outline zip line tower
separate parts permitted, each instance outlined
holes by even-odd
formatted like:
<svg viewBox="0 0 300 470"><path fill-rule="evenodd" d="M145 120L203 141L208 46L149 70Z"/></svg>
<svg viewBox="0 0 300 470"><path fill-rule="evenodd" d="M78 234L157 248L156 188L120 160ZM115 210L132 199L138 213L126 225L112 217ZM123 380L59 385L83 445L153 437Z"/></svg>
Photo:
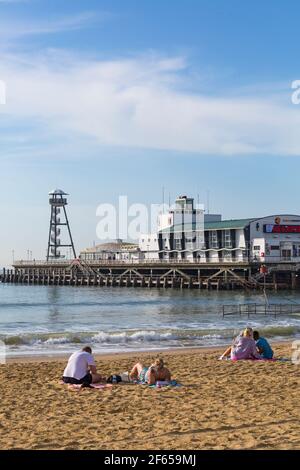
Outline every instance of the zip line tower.
<svg viewBox="0 0 300 470"><path fill-rule="evenodd" d="M72 252L75 260L76 255L66 210L67 200L66 196L69 195L60 189L56 189L49 193L49 203L51 207L49 234L47 254L47 261L54 259L62 259L67 257L61 253L61 248L69 248ZM61 235L67 236L66 240L70 243L61 243ZM67 229L67 234L65 229L65 228Z"/></svg>

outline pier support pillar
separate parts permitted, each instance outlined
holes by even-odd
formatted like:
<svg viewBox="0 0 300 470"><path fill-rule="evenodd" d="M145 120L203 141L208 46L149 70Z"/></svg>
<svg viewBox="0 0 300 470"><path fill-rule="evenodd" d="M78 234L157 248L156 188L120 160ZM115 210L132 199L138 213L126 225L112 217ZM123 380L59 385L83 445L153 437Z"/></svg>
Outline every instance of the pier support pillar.
<svg viewBox="0 0 300 470"><path fill-rule="evenodd" d="M201 289L201 271L202 270L198 269L198 288Z"/></svg>
<svg viewBox="0 0 300 470"><path fill-rule="evenodd" d="M228 280L228 272L226 269L224 272L224 281L226 290L229 290L230 288L230 286Z"/></svg>
<svg viewBox="0 0 300 470"><path fill-rule="evenodd" d="M296 288L296 274L297 273L293 272L291 274L291 286L294 291Z"/></svg>
<svg viewBox="0 0 300 470"><path fill-rule="evenodd" d="M274 290L277 291L278 289L277 281L276 272L273 272L273 280Z"/></svg>

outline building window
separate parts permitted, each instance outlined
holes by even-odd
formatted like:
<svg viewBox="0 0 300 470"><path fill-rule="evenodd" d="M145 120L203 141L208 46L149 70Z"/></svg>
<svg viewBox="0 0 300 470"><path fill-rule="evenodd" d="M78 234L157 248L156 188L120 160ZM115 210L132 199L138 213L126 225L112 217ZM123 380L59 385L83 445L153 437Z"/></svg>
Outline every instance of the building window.
<svg viewBox="0 0 300 470"><path fill-rule="evenodd" d="M196 240L196 236L194 235L193 237L193 232L186 232L185 237L186 244L187 243L194 243Z"/></svg>
<svg viewBox="0 0 300 470"><path fill-rule="evenodd" d="M231 233L232 232L228 229L226 229L225 231L224 229L223 236L224 244L225 248L232 248Z"/></svg>
<svg viewBox="0 0 300 470"><path fill-rule="evenodd" d="M271 244L270 249L276 251L278 250L279 252L280 248L280 247L276 245L272 245Z"/></svg>
<svg viewBox="0 0 300 470"><path fill-rule="evenodd" d="M213 230L209 232L209 242L210 248L218 248L218 240L217 231L215 230Z"/></svg>
<svg viewBox="0 0 300 470"><path fill-rule="evenodd" d="M175 239L175 249L181 250L182 246L181 241L181 239Z"/></svg>
<svg viewBox="0 0 300 470"><path fill-rule="evenodd" d="M253 247L253 250L258 251L260 250L260 246L257 246L257 245Z"/></svg>

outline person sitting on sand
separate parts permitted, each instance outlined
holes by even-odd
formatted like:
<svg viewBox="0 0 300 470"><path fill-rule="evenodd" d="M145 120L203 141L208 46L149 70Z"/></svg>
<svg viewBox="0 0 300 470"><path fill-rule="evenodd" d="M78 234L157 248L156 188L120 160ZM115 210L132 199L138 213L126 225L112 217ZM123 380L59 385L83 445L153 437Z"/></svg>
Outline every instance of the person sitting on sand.
<svg viewBox="0 0 300 470"><path fill-rule="evenodd" d="M166 381L171 382L171 374L168 368L164 366L164 362L162 358L157 358L152 365L148 368L144 366L141 362L136 363L132 369L130 373L130 380L137 380L141 382L146 382L150 385L154 385L158 381Z"/></svg>
<svg viewBox="0 0 300 470"><path fill-rule="evenodd" d="M256 346L263 359L272 359L274 354L272 349L270 345L267 340L263 337L260 336L258 331L254 331L253 333L253 337L256 343Z"/></svg>
<svg viewBox="0 0 300 470"><path fill-rule="evenodd" d="M219 358L219 360L222 360L228 357L230 357L233 345L237 342L239 338L243 336L244 330L242 330L236 338L232 341L232 345L227 348L224 352ZM248 327L250 328L248 329L252 331L252 328Z"/></svg>
<svg viewBox="0 0 300 470"><path fill-rule="evenodd" d="M101 375L97 373L96 365L94 359L92 355L92 350L88 345L81 350L76 352L71 355L69 359L66 367L63 374L63 382L67 384L82 384L83 386L87 386L93 383L99 382L104 379Z"/></svg>
<svg viewBox="0 0 300 470"><path fill-rule="evenodd" d="M261 359L260 355L257 350L255 342L253 338L253 330L250 328L246 328L243 333L243 336L240 336L237 341L233 344L231 352L231 360L256 359Z"/></svg>
<svg viewBox="0 0 300 470"><path fill-rule="evenodd" d="M234 340L233 345L226 349L226 350L219 359L223 359L230 355L231 360L255 359L260 359L261 357L256 348L256 344L253 338L253 332L252 328L247 328Z"/></svg>

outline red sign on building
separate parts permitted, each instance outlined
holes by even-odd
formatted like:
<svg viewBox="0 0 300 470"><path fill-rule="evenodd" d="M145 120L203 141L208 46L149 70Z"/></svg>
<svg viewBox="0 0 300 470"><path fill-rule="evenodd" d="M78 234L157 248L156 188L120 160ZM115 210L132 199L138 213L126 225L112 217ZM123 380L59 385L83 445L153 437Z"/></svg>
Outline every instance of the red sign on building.
<svg viewBox="0 0 300 470"><path fill-rule="evenodd" d="M267 224L265 225L264 226L264 232L267 233L300 233L300 225L279 225Z"/></svg>

